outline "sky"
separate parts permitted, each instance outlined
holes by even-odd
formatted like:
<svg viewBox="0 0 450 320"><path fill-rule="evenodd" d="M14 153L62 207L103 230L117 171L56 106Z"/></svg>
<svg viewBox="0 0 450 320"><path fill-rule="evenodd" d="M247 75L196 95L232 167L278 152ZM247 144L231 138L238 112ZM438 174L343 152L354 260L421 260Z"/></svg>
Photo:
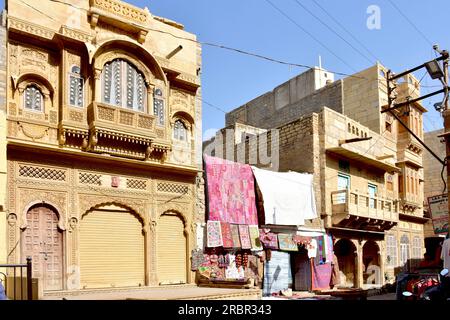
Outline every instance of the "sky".
<svg viewBox="0 0 450 320"><path fill-rule="evenodd" d="M213 43L246 51L282 61L311 66L319 66L319 55L324 69L340 73L351 74L374 65L378 59L382 64L398 73L435 58L431 44L439 44L442 49L450 49L449 24L448 13L450 6L449 0L412 1L408 0L343 0L337 1L311 0L152 0L128 0L131 4L149 9L152 14L174 20L184 25L186 31L196 34L199 41ZM302 68L284 65L231 51L203 45L201 75L203 107L203 131L205 139L224 126L225 112L236 108L306 70ZM424 101L422 105L430 111L424 116L424 131L437 130L443 126L443 119L434 109L433 104L442 101L442 95ZM415 74L423 86L439 86L439 82L428 77L423 69ZM422 87L422 94L441 89L437 87ZM351 33L353 37L344 31L341 26ZM4 0L0 0L0 4L4 7ZM374 9L380 12L376 17ZM339 35L334 34L330 29L335 30ZM311 13L323 22L318 21Z"/></svg>

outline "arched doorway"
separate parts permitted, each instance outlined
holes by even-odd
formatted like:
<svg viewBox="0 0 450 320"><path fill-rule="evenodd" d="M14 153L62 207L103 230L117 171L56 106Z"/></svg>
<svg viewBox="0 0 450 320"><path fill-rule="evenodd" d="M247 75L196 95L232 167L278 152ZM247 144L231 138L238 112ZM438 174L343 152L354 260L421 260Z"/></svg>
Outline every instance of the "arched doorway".
<svg viewBox="0 0 450 320"><path fill-rule="evenodd" d="M174 213L164 213L159 219L157 233L157 248L158 252L157 267L159 283L162 284L166 284L187 283L187 239L184 229L184 222L178 214Z"/></svg>
<svg viewBox="0 0 450 320"><path fill-rule="evenodd" d="M363 247L363 259L362 257L363 265L363 285L382 285L382 279L379 253L380 251L378 244L374 241L367 241Z"/></svg>
<svg viewBox="0 0 450 320"><path fill-rule="evenodd" d="M82 288L121 287L145 285L145 243L141 219L131 210L115 205L106 205L90 211L82 217L79 230L80 240L79 244L80 264L80 284Z"/></svg>
<svg viewBox="0 0 450 320"><path fill-rule="evenodd" d="M356 252L356 248L352 242L348 239L341 239L335 243L334 247L334 251L338 259L340 274L340 278L341 286L346 287L356 287L356 269L355 264Z"/></svg>
<svg viewBox="0 0 450 320"><path fill-rule="evenodd" d="M56 210L51 206L44 204L36 204L29 209L26 214L27 227L22 234L22 256L24 261L27 256L32 256L33 270L33 278L37 278L44 291L57 290L63 289L63 236L62 231L58 229L58 225L59 217Z"/></svg>

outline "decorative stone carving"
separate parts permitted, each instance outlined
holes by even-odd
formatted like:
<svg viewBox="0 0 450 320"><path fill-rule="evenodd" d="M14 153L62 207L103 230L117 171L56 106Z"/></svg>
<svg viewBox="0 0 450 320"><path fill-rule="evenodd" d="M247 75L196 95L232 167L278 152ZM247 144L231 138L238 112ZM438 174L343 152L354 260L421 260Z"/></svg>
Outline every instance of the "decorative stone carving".
<svg viewBox="0 0 450 320"><path fill-rule="evenodd" d="M14 213L10 213L7 217L8 224L10 227L14 227L16 225L17 219L17 215Z"/></svg>
<svg viewBox="0 0 450 320"><path fill-rule="evenodd" d="M71 217L69 220L69 224L70 228L69 232L71 232L75 231L76 228L78 223L78 219L75 217Z"/></svg>
<svg viewBox="0 0 450 320"><path fill-rule="evenodd" d="M18 191L20 207L20 215L19 220L21 229L27 228L27 224L26 213L30 207L36 204L48 204L54 207L57 211L59 218L58 226L61 230L65 230L66 221L67 199L67 192L57 192L53 190L24 189L22 189L21 187Z"/></svg>
<svg viewBox="0 0 450 320"><path fill-rule="evenodd" d="M8 21L9 23L8 27L9 29L13 29L36 36L42 38L50 40L52 40L55 34L55 32L50 29L16 18L12 17L9 17Z"/></svg>
<svg viewBox="0 0 450 320"><path fill-rule="evenodd" d="M49 128L44 127L37 125L28 124L22 123L18 123L18 127L22 132L25 136L33 140L34 141L43 139L46 135L48 135Z"/></svg>
<svg viewBox="0 0 450 320"><path fill-rule="evenodd" d="M79 202L78 204L80 216L81 217L89 211L102 206L114 204L119 206L128 208L140 216L145 225L146 220L145 213L145 201L138 199L123 198L119 198L112 196L96 195L86 194L79 194Z"/></svg>
<svg viewBox="0 0 450 320"><path fill-rule="evenodd" d="M127 20L131 20L145 25L148 19L148 13L142 9L138 8L126 3L121 1L111 0L90 0L90 6L103 10L111 14L119 16Z"/></svg>

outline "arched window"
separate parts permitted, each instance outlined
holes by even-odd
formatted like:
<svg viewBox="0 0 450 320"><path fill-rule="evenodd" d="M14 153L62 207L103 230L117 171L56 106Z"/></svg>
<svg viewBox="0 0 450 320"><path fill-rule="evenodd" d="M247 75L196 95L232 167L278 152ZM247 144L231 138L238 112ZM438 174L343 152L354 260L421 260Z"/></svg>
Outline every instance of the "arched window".
<svg viewBox="0 0 450 320"><path fill-rule="evenodd" d="M42 93L38 87L34 85L29 85L25 88L24 93L24 108L29 110L38 111L43 111L43 97Z"/></svg>
<svg viewBox="0 0 450 320"><path fill-rule="evenodd" d="M181 120L177 120L174 124L174 137L175 139L184 141L187 140L187 129L183 122Z"/></svg>
<svg viewBox="0 0 450 320"><path fill-rule="evenodd" d="M84 80L81 76L80 69L78 66L73 66L71 69L70 76L69 74L70 79L69 102L71 106L82 107L83 107L84 103L83 104L84 96Z"/></svg>
<svg viewBox="0 0 450 320"><path fill-rule="evenodd" d="M153 107L154 115L156 118L156 122L159 126L164 124L164 105L163 94L161 89L156 88L154 91L154 105Z"/></svg>
<svg viewBox="0 0 450 320"><path fill-rule="evenodd" d="M116 59L105 64L102 74L102 101L109 104L138 111L144 111L146 89L144 77L140 71L127 61L120 59Z"/></svg>

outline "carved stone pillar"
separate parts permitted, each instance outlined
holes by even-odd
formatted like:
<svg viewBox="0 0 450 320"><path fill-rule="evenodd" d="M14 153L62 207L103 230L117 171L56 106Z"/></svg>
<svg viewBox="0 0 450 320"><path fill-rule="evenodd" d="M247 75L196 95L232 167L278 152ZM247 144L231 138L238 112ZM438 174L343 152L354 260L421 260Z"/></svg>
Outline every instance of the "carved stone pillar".
<svg viewBox="0 0 450 320"><path fill-rule="evenodd" d="M157 222L153 220L150 221L147 235L146 239L146 243L147 247L146 250L148 258L146 261L148 264L148 268L146 265L146 273L148 271L148 278L149 280L147 285L152 286L156 286L159 284L157 274L157 259L156 236Z"/></svg>
<svg viewBox="0 0 450 320"><path fill-rule="evenodd" d="M362 288L363 286L363 274L364 270L363 257L363 246L365 242L356 241L352 241L355 245L356 249L355 254L355 260L356 278L354 282L355 287L358 288Z"/></svg>
<svg viewBox="0 0 450 320"><path fill-rule="evenodd" d="M145 281L145 286L149 286L150 284L150 276L151 272L150 263L151 259L149 250L150 246L149 237L150 239L149 229L149 225L145 224L142 229L143 233L144 233L145 257L145 278L144 283Z"/></svg>
<svg viewBox="0 0 450 320"><path fill-rule="evenodd" d="M101 102L102 101L101 92L101 76L102 70L96 68L94 71L94 94L93 101Z"/></svg>
<svg viewBox="0 0 450 320"><path fill-rule="evenodd" d="M148 82L147 83L147 101L148 113L154 115L153 108L153 99L154 85ZM156 122L156 119L155 120Z"/></svg>

